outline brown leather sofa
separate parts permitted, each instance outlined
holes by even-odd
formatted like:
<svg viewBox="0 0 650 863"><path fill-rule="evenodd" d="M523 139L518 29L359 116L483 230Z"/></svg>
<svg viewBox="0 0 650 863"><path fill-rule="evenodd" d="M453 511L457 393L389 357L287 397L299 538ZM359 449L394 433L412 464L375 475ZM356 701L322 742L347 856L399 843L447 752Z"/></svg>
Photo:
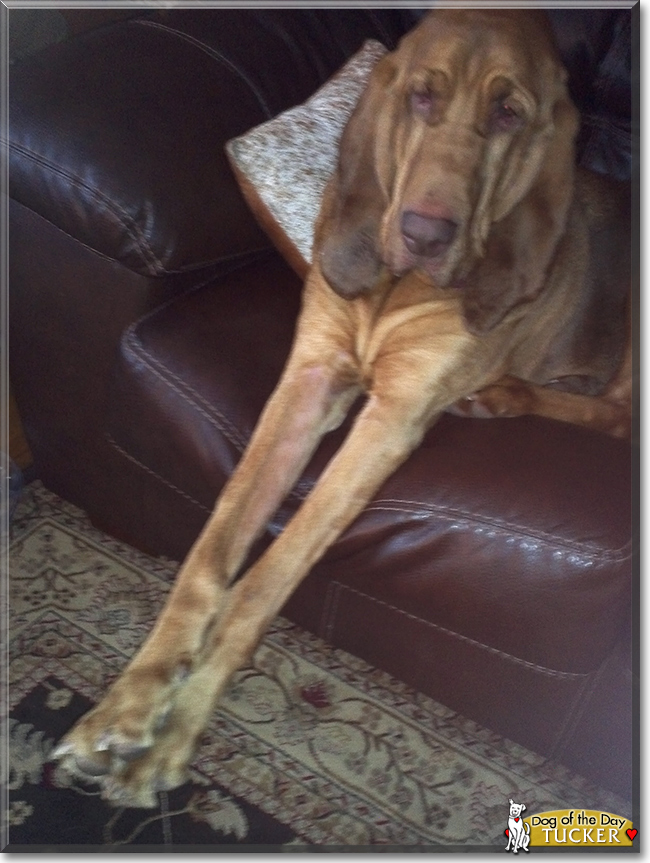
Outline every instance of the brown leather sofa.
<svg viewBox="0 0 650 863"><path fill-rule="evenodd" d="M85 509L97 525L144 550L181 559L202 526L222 485L238 460L288 353L301 285L257 226L240 195L223 153L223 142L309 96L369 36L392 46L418 15L401 10L212 10L159 11L87 33L26 60L12 68L10 130L10 375L39 476L48 487ZM634 448L600 434L541 419L471 420L446 415L311 574L285 608L286 616L490 728L619 793L631 797L636 780L634 767L636 587L633 550ZM619 176L630 176L630 12L557 10L553 14L584 120L579 149L580 161ZM267 541L281 530L346 432L345 428L328 437L268 530Z"/></svg>

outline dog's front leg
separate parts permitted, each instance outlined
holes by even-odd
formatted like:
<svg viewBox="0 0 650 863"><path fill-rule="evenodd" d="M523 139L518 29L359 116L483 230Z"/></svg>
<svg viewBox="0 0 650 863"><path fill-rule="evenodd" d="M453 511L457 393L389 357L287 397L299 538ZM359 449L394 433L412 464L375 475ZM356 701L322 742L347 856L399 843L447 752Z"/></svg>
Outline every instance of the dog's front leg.
<svg viewBox="0 0 650 863"><path fill-rule="evenodd" d="M130 765L126 772L108 783L106 792L109 797L126 804L131 800L154 800L153 790L158 787L170 787L182 783L187 765L191 759L217 700L234 672L248 662L266 629L298 584L324 552L361 511L384 481L418 444L427 425L422 407L389 395L385 397L371 396L345 443L327 467L309 496L281 534L264 554L227 592L220 616L205 650L205 659L186 684L182 696L172 710L167 726L150 752Z"/></svg>
<svg viewBox="0 0 650 863"><path fill-rule="evenodd" d="M235 577L255 539L296 481L324 433L339 425L359 390L352 368L345 362L339 347L333 348L331 357L321 344L317 356L299 339L280 383L266 407L249 446L202 533L184 563L166 605L144 645L98 706L85 715L62 741L53 754L68 770L87 776L121 775L127 764L149 750L170 716L178 689L187 687L200 655L206 645L229 582ZM131 805L152 805L150 786L129 797ZM179 784L167 775L161 782Z"/></svg>

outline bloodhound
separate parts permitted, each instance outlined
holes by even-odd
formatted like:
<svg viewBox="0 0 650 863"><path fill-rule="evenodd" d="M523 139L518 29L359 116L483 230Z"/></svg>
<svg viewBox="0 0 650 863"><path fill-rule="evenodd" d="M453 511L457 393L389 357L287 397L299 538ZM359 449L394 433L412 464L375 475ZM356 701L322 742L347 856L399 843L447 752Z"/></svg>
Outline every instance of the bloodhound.
<svg viewBox="0 0 650 863"><path fill-rule="evenodd" d="M294 589L446 409L478 415L538 414L626 437L630 427L631 359L629 343L630 209L627 188L575 168L574 142L579 119L543 12L442 9L433 12L377 65L342 138L338 167L325 193L293 348L280 382L266 406L248 448L184 564L167 603L145 644L104 698L63 738L54 755L70 770L100 782L105 798L122 805L154 806L155 791L180 785L217 698L234 672L248 661L267 627ZM349 434L290 523L259 560L235 581L252 545L297 480L324 434L340 424L361 392L368 396Z"/></svg>

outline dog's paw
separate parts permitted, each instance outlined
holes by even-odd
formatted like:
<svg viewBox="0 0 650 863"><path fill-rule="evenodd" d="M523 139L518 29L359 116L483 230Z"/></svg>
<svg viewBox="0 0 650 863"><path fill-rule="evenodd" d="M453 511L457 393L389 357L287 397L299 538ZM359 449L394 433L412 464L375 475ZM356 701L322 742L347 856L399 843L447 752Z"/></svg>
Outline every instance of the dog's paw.
<svg viewBox="0 0 650 863"><path fill-rule="evenodd" d="M187 664L180 662L173 669L140 667L129 669L118 679L101 702L81 718L52 751L51 758L60 762L62 768L71 774L87 780L98 781L103 777L121 775L130 763L140 758L152 748L157 737L165 727L178 691L188 674Z"/></svg>
<svg viewBox="0 0 650 863"><path fill-rule="evenodd" d="M113 734L109 741L94 737L95 751L83 755L82 744L88 749L89 736L81 736L80 729L86 733L93 719L92 712L85 716L53 753L53 757L59 758L64 769L85 781L100 785L101 798L111 805L134 808L155 808L158 804L157 792L170 790L184 784L189 779L188 766L194 754L201 731L194 712L181 704L176 704L168 713L167 720L150 745L144 748L130 744L125 747L123 738L118 739ZM104 749L108 742L110 748Z"/></svg>
<svg viewBox="0 0 650 863"><path fill-rule="evenodd" d="M188 766L195 752L195 736L185 734L182 725L166 728L159 736L151 749L132 762L124 765L120 770L98 779L101 789L101 797L111 805L135 808L155 808L158 804L157 792L170 790L186 783L189 777Z"/></svg>
<svg viewBox="0 0 650 863"><path fill-rule="evenodd" d="M514 377L507 376L502 378L494 384L488 386L458 401L446 410L450 413L461 416L484 419L521 416L533 412L535 404L535 394L533 390L526 382Z"/></svg>

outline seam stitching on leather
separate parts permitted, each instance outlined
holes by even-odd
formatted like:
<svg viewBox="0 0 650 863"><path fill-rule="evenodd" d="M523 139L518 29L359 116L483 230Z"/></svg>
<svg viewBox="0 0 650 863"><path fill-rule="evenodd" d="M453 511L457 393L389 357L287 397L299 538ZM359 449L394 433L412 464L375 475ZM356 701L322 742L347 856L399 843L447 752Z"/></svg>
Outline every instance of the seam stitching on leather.
<svg viewBox="0 0 650 863"><path fill-rule="evenodd" d="M577 728L586 708L590 696L594 691L603 668L604 662L582 685L570 704L564 719L556 734L548 757L555 759L560 759L567 743Z"/></svg>
<svg viewBox="0 0 650 863"><path fill-rule="evenodd" d="M591 673L565 672L548 668L517 657L471 638L419 617L379 599L373 597L357 589L337 581L342 591L346 590L416 621L445 634L518 665L551 677L569 680L583 680L589 677Z"/></svg>
<svg viewBox="0 0 650 863"><path fill-rule="evenodd" d="M191 35L163 23L147 20L137 19L130 23L147 27L171 34L184 41L194 46L235 73L239 78L245 82L255 96L268 119L272 119L274 115L261 92L246 73L228 58L215 49Z"/></svg>
<svg viewBox="0 0 650 863"><path fill-rule="evenodd" d="M220 280L231 273L243 268L251 263L255 263L268 256L271 251L270 247L264 247L231 254L204 265L210 267L220 264L231 263L232 267L216 273L211 273L202 281L177 294L173 294L170 298L144 313L131 324L129 328L135 329L171 306L180 299L191 296L216 280ZM192 271L178 271L178 274L186 274Z"/></svg>
<svg viewBox="0 0 650 863"><path fill-rule="evenodd" d="M450 521L483 524L486 531L499 532L512 539L527 539L545 544L557 550L571 551L594 560L621 563L630 558L631 546L629 542L620 548L609 551L572 542L542 531L525 529L518 525L492 518L481 519L474 514L464 511L445 508L445 512L434 504L428 505L420 502L394 499L372 501L365 511L377 511L400 512L420 516L432 516Z"/></svg>
<svg viewBox="0 0 650 863"><path fill-rule="evenodd" d="M330 580L328 588L328 598L327 615L324 621L324 639L330 643L338 611L341 592L341 585L338 581Z"/></svg>
<svg viewBox="0 0 650 863"><path fill-rule="evenodd" d="M12 201L40 219L46 222L51 228L60 233L65 237L70 239L81 246L88 251L101 258L112 263L116 262L120 264L138 275L143 275L142 273L125 264L117 258L95 248L88 243L80 239L76 236L55 223L48 217L34 209L17 198L11 198ZM147 268L146 277L151 277L151 274Z"/></svg>
<svg viewBox="0 0 650 863"><path fill-rule="evenodd" d="M325 640L327 640L327 634L329 630L330 610L332 602L332 598L333 594L336 589L336 583L330 579L327 584L324 602L320 617L318 635Z"/></svg>
<svg viewBox="0 0 650 863"><path fill-rule="evenodd" d="M140 276L184 276L225 263L234 262L239 258L246 264L247 259L255 260L255 256L261 257L273 250L272 246L262 246L222 256L177 269L164 268L161 272L153 273L148 268L144 274L114 255L100 251L54 222L49 218L23 202L18 198L10 198L17 204L44 221L55 230L104 260L117 263ZM189 289L187 293L205 286L209 282L228 274L229 270L212 275L205 281ZM152 313L168 305L176 299L178 295L169 300L152 310ZM146 319L147 315L143 315L142 320Z"/></svg>
<svg viewBox="0 0 650 863"><path fill-rule="evenodd" d="M144 464L120 446L109 433L104 433L109 444L123 456L143 470L193 504L197 506L203 511L209 514L213 511L206 507L190 495L179 488L174 484Z"/></svg>
<svg viewBox="0 0 650 863"><path fill-rule="evenodd" d="M485 530L500 534L506 538L523 542L527 540L541 543L561 553L573 553L598 563L623 563L631 558L631 543L610 552L572 543L542 532L527 531L520 526L496 520L481 519L473 513L457 510L444 511L433 504L428 505L408 500L387 499L370 502L362 512L378 511L399 512L411 515L459 523L459 527L470 528L471 524L486 525ZM304 481L294 487L288 498L302 502L307 497L313 486L306 487L308 483Z"/></svg>
<svg viewBox="0 0 650 863"><path fill-rule="evenodd" d="M499 531L508 538L521 540L529 539L540 542L557 551L571 551L597 562L623 563L630 558L631 543L610 552L568 541L540 531L526 530L517 525L495 519L479 519L475 514L460 510L441 509L432 504L428 505L406 499L382 499L371 502L364 508L364 512L377 511L402 512L418 516L434 517L441 520L463 522L468 526L472 524L482 524L492 531ZM242 453L250 440L233 423L177 375L164 365L146 349L135 332L138 325L177 300L172 297L167 303L153 310L128 327L124 338L135 355L140 357L155 375L191 406L197 410L212 424ZM287 498L303 502L315 484L300 479L289 494ZM166 375L185 387L199 404L194 401L180 387L173 384ZM200 289L202 284L191 289L190 293Z"/></svg>
<svg viewBox="0 0 650 863"><path fill-rule="evenodd" d="M212 405L207 402L203 397L167 367L161 364L142 344L135 334L134 330L135 324L128 328L123 339L124 345L145 364L148 368L160 381L171 389L220 431L228 441L234 445L240 453L244 450L248 441L231 422ZM186 393L179 384L186 389ZM191 399L188 392L194 397Z"/></svg>
<svg viewBox="0 0 650 863"><path fill-rule="evenodd" d="M155 254L136 222L121 206L97 189L89 185L80 178L54 164L43 156L22 145L11 143L11 149L26 156L78 188L83 190L105 206L122 228L126 230L138 249L144 263L151 275L159 275L165 272L164 266Z"/></svg>
<svg viewBox="0 0 650 863"><path fill-rule="evenodd" d="M330 618L328 625L328 639L331 640L338 611L342 592L341 585L337 583L338 587L334 595L333 604L331 609Z"/></svg>

